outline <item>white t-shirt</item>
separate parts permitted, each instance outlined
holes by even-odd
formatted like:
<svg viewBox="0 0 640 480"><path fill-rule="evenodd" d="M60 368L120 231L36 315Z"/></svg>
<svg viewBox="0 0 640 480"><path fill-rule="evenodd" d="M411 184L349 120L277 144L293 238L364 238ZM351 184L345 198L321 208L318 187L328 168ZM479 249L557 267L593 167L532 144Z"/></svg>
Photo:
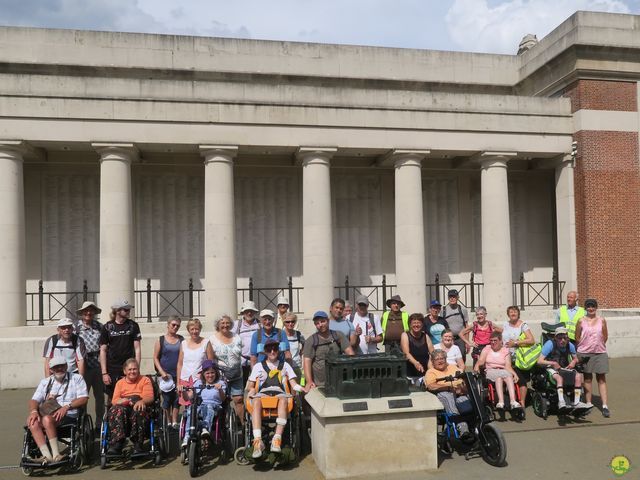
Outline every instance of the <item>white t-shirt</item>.
<svg viewBox="0 0 640 480"><path fill-rule="evenodd" d="M302 368L302 348L305 341L304 335L300 334L300 341L298 341L298 337L296 333L292 336L287 335L287 339L288 339L293 362L298 368Z"/></svg>
<svg viewBox="0 0 640 480"><path fill-rule="evenodd" d="M453 344L447 353L447 363L451 365L457 365L457 360L462 359L462 355L460 350L458 346ZM444 346L440 343L435 345L434 346L434 350L445 350Z"/></svg>
<svg viewBox="0 0 640 480"><path fill-rule="evenodd" d="M68 405L73 401L79 398L88 397L87 386L82 376L75 373L68 373L62 383L55 380L54 376L42 379L39 384L32 398L34 400L40 404L50 397L55 397L58 403L62 406ZM78 413L78 409L70 409L67 414L69 417L76 417ZM51 385L48 395L46 394L50 381ZM69 382L67 387L67 378Z"/></svg>
<svg viewBox="0 0 640 480"><path fill-rule="evenodd" d="M260 384L264 383L268 377L268 372L265 372L261 362L257 362L253 367L248 380L254 382L259 381L256 383ZM288 363L284 362L282 370L283 381L284 383L284 377L287 377L287 379L292 379L296 378L296 375L292 368ZM274 368L278 367L277 363L274 365L267 361L267 366Z"/></svg>
<svg viewBox="0 0 640 480"><path fill-rule="evenodd" d="M359 337L359 348L361 353L366 354L377 353L377 343L366 343L365 336L382 335L382 330L379 316L373 314L373 320L375 328L375 332L372 330L368 315L363 317L356 312L354 312L353 321L354 328L360 326L362 333Z"/></svg>

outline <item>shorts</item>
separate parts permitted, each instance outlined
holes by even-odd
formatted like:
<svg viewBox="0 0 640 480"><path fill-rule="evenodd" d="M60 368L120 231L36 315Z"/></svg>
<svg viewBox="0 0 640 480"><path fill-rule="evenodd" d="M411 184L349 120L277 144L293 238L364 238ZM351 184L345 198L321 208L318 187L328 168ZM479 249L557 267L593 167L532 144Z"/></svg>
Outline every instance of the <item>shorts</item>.
<svg viewBox="0 0 640 480"><path fill-rule="evenodd" d="M514 366L514 370L518 377L518 386L522 387L526 387L528 383L531 379L531 370L521 370Z"/></svg>
<svg viewBox="0 0 640 480"><path fill-rule="evenodd" d="M594 353L590 354L586 353L578 353L578 357L581 362L583 362L583 372L590 374L605 374L609 373L609 364L608 355L605 351L605 353Z"/></svg>
<svg viewBox="0 0 640 480"><path fill-rule="evenodd" d="M511 377L511 373L505 369L501 369L495 368L497 369L487 369L485 374L487 379L493 382L494 382L499 378L506 378Z"/></svg>
<svg viewBox="0 0 640 480"><path fill-rule="evenodd" d="M243 396L244 392L244 386L242 377L236 377L238 378L226 380L229 387L229 394L232 396Z"/></svg>
<svg viewBox="0 0 640 480"><path fill-rule="evenodd" d="M162 407L163 409L167 410L170 408L176 408L179 406L178 399L177 391L175 388L169 392L161 391Z"/></svg>

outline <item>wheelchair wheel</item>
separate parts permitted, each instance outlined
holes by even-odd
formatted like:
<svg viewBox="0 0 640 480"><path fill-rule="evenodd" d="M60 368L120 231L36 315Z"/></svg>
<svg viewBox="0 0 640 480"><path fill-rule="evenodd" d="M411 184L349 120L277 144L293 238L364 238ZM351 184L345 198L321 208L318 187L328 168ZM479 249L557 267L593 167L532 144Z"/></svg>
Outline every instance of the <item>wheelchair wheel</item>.
<svg viewBox="0 0 640 480"><path fill-rule="evenodd" d="M445 432L441 431L437 433L437 446L439 452L446 456L451 456L454 450Z"/></svg>
<svg viewBox="0 0 640 480"><path fill-rule="evenodd" d="M533 392L532 402L533 410L536 416L541 417L539 418L547 419L549 412L549 403L547 399L539 392Z"/></svg>
<svg viewBox="0 0 640 480"><path fill-rule="evenodd" d="M160 454L160 458L168 456L169 452L169 431L166 417L162 411L160 424L157 428L158 453Z"/></svg>
<svg viewBox="0 0 640 480"><path fill-rule="evenodd" d="M31 476L34 470L32 467L21 467L21 469L22 473L26 476Z"/></svg>
<svg viewBox="0 0 640 480"><path fill-rule="evenodd" d="M230 456L234 454L237 449L244 445L244 438L243 429L235 410L232 402L227 407L225 418L225 446Z"/></svg>
<svg viewBox="0 0 640 480"><path fill-rule="evenodd" d="M492 424L487 424L482 427L482 431L480 435L480 445L482 458L489 464L493 466L501 467L506 465L506 461L507 449L504 437L501 431Z"/></svg>
<svg viewBox="0 0 640 480"><path fill-rule="evenodd" d="M94 449L94 427L91 415L85 415L82 422L81 433L79 444L80 454L85 465L90 465L93 457Z"/></svg>
<svg viewBox="0 0 640 480"><path fill-rule="evenodd" d="M194 439L194 440L190 442L188 449L188 453L189 473L191 477L197 477L200 464L200 446L198 441Z"/></svg>
<svg viewBox="0 0 640 480"><path fill-rule="evenodd" d="M237 464L245 466L250 464L250 463L249 459L245 456L246 447L242 446L237 449L234 453L234 458Z"/></svg>

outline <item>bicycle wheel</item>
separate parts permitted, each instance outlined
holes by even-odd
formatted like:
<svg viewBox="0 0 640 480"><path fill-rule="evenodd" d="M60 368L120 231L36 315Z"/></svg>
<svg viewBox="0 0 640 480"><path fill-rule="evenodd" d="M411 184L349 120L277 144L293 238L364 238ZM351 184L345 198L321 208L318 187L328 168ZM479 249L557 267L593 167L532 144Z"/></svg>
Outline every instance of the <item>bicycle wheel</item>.
<svg viewBox="0 0 640 480"><path fill-rule="evenodd" d="M501 431L492 424L485 424L482 428L480 439L481 454L484 460L489 464L493 466L501 467L506 465L506 461L507 449L504 437Z"/></svg>

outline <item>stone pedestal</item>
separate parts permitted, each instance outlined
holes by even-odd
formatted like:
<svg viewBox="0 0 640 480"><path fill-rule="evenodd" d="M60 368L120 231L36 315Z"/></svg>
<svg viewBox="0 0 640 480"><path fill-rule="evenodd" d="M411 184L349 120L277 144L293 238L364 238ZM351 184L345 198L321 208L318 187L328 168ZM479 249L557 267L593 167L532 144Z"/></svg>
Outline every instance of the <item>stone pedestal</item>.
<svg viewBox="0 0 640 480"><path fill-rule="evenodd" d="M417 392L405 397L389 397L373 399L342 400L326 397L319 389L314 389L306 397L311 409L311 429L313 457L318 468L326 479L332 479L379 474L395 474L413 471L434 470L438 468L436 411L443 407L435 396L426 392Z"/></svg>

